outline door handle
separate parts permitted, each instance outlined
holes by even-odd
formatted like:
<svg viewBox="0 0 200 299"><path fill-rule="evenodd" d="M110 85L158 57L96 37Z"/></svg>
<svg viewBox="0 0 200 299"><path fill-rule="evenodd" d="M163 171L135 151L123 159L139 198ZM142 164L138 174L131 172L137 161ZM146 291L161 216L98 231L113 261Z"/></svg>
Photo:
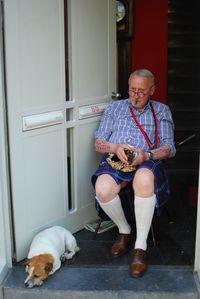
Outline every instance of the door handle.
<svg viewBox="0 0 200 299"><path fill-rule="evenodd" d="M112 97L111 95L112 99L115 99L116 100L121 98L121 94L116 92L112 92Z"/></svg>

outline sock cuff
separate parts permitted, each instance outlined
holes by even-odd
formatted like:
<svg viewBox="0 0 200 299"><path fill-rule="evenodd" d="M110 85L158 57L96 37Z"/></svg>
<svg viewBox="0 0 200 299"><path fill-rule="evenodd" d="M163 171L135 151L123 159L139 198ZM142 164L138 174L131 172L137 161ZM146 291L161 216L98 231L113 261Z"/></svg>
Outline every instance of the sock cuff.
<svg viewBox="0 0 200 299"><path fill-rule="evenodd" d="M119 195L118 195L111 200L107 202L101 202L97 196L95 196L96 200L98 201L100 205L105 206L110 204L114 204L114 203L119 201L120 199Z"/></svg>
<svg viewBox="0 0 200 299"><path fill-rule="evenodd" d="M152 196L144 197L139 196L135 195L135 200L147 200L145 199L149 200L147 199L151 200L155 200L156 199L156 195L154 193Z"/></svg>

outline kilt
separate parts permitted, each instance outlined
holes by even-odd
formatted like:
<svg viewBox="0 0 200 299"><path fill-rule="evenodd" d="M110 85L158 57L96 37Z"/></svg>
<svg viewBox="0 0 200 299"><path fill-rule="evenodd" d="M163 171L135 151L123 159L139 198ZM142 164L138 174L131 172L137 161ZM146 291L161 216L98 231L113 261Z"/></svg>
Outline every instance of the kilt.
<svg viewBox="0 0 200 299"><path fill-rule="evenodd" d="M105 154L96 171L93 175L92 174L91 180L94 187L98 176L99 176L103 174L107 174L111 175L116 182L118 184L119 184L124 181L128 182L132 182L134 176L138 169L145 168L146 168L152 171L154 175L154 190L156 197L156 207L158 210L158 215L159 215L161 211L164 204L168 201L170 194L170 190L168 177L166 171L164 164L164 162L160 160L148 160L137 166L135 170L131 172L121 172L123 171L113 169L107 162L106 160L108 156L109 155Z"/></svg>

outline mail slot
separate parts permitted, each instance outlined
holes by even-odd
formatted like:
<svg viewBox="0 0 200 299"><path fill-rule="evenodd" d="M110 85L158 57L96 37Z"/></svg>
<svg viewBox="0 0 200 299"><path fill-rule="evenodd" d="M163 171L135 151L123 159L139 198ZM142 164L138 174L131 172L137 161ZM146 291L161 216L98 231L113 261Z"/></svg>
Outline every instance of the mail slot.
<svg viewBox="0 0 200 299"><path fill-rule="evenodd" d="M23 118L23 131L26 131L36 129L38 128L50 126L63 123L64 118L63 116L63 112L61 111L54 111L52 112L44 113L40 114L25 116Z"/></svg>

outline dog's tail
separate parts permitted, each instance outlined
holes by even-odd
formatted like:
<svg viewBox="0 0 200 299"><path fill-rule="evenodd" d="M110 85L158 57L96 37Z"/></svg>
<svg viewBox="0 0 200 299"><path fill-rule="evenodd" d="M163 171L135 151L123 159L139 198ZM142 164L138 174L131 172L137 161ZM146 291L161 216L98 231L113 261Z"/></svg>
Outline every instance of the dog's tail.
<svg viewBox="0 0 200 299"><path fill-rule="evenodd" d="M79 252L80 251L80 247L78 246L75 247L75 252Z"/></svg>

